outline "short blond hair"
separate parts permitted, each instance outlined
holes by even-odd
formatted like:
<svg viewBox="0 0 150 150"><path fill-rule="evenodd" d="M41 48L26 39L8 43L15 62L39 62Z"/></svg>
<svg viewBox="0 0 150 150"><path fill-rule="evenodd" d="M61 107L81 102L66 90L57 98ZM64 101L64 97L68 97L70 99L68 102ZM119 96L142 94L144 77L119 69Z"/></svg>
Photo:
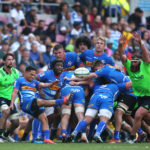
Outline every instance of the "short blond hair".
<svg viewBox="0 0 150 150"><path fill-rule="evenodd" d="M106 46L106 42L105 37L102 36L99 36L96 38L96 42L99 40L105 41L104 42Z"/></svg>

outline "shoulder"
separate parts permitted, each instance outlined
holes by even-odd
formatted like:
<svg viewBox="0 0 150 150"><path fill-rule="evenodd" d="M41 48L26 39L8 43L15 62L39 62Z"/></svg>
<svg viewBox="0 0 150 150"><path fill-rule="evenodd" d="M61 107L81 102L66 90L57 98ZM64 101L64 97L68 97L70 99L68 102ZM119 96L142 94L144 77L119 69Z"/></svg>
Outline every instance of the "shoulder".
<svg viewBox="0 0 150 150"><path fill-rule="evenodd" d="M18 75L19 77L19 72L16 68L12 68L11 70L13 74Z"/></svg>

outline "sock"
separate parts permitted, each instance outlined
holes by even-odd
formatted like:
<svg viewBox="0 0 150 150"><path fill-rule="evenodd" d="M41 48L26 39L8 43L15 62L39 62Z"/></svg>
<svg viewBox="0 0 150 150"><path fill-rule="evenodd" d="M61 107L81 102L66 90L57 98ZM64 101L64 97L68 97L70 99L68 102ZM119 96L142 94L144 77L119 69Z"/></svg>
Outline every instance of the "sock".
<svg viewBox="0 0 150 150"><path fill-rule="evenodd" d="M26 141L29 141L30 140L30 136L29 133L26 137Z"/></svg>
<svg viewBox="0 0 150 150"><path fill-rule="evenodd" d="M60 105L60 107L63 103L64 99L57 99L56 101L56 105Z"/></svg>
<svg viewBox="0 0 150 150"><path fill-rule="evenodd" d="M67 136L67 130L66 129L62 129L61 131L61 135L64 134Z"/></svg>
<svg viewBox="0 0 150 150"><path fill-rule="evenodd" d="M4 129L0 129L0 134L1 136L4 131Z"/></svg>
<svg viewBox="0 0 150 150"><path fill-rule="evenodd" d="M41 134L40 131L41 122L36 118L34 118L32 125L32 133L33 139L31 140L36 140L34 139L38 138L39 134Z"/></svg>
<svg viewBox="0 0 150 150"><path fill-rule="evenodd" d="M52 139L52 140L56 137L57 129L51 129L51 132L50 139Z"/></svg>
<svg viewBox="0 0 150 150"><path fill-rule="evenodd" d="M43 140L46 139L50 139L49 130L43 130L42 132L43 136Z"/></svg>
<svg viewBox="0 0 150 150"><path fill-rule="evenodd" d="M115 131L114 134L114 139L116 140L120 140L120 131Z"/></svg>
<svg viewBox="0 0 150 150"><path fill-rule="evenodd" d="M105 130L106 126L106 122L102 121L100 121L97 128L96 133L96 134L101 135L101 133Z"/></svg>
<svg viewBox="0 0 150 150"><path fill-rule="evenodd" d="M17 141L18 141L18 134L15 133L14 136L14 140Z"/></svg>
<svg viewBox="0 0 150 150"><path fill-rule="evenodd" d="M9 133L10 133L9 130L5 130L4 132L4 136L7 137L8 137Z"/></svg>
<svg viewBox="0 0 150 150"><path fill-rule="evenodd" d="M71 132L71 127L69 123L67 130L67 136L69 136Z"/></svg>
<svg viewBox="0 0 150 150"><path fill-rule="evenodd" d="M140 127L137 132L138 134L138 135L142 133L143 131Z"/></svg>
<svg viewBox="0 0 150 150"><path fill-rule="evenodd" d="M150 139L150 134L147 134L147 138Z"/></svg>
<svg viewBox="0 0 150 150"><path fill-rule="evenodd" d="M77 125L74 131L73 132L77 135L81 130L87 126L87 122L85 120L81 120Z"/></svg>
<svg viewBox="0 0 150 150"><path fill-rule="evenodd" d="M28 136L28 133L24 133L21 139L21 141L25 141L27 136Z"/></svg>
<svg viewBox="0 0 150 150"><path fill-rule="evenodd" d="M130 139L133 140L136 138L136 135L130 135Z"/></svg>
<svg viewBox="0 0 150 150"><path fill-rule="evenodd" d="M97 119L94 119L90 125L90 129L88 137L88 139L92 138L94 134L95 128L97 121Z"/></svg>

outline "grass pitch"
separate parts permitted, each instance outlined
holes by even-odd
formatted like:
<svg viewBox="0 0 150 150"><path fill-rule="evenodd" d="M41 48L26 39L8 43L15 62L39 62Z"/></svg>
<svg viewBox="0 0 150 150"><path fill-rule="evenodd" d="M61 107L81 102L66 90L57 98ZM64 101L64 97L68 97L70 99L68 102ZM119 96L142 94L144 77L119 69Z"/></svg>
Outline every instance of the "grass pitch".
<svg viewBox="0 0 150 150"><path fill-rule="evenodd" d="M24 143L0 143L0 150L150 150L150 143L134 144L122 144L124 143L114 144L110 143L108 144L104 143L106 144L91 143L89 144L79 143L68 143L64 144L60 143L54 144L42 144Z"/></svg>

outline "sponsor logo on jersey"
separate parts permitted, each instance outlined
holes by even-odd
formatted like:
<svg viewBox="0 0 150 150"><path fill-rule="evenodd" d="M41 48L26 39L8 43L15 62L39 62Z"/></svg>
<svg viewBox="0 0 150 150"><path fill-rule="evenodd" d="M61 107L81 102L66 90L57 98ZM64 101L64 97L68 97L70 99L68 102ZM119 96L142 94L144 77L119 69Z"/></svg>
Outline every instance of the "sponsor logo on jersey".
<svg viewBox="0 0 150 150"><path fill-rule="evenodd" d="M49 89L54 90L59 90L60 88L60 87L56 85L53 85L49 87Z"/></svg>
<svg viewBox="0 0 150 150"><path fill-rule="evenodd" d="M28 90L36 92L37 91L36 88L33 88L28 86L24 86L23 85L22 90Z"/></svg>
<svg viewBox="0 0 150 150"><path fill-rule="evenodd" d="M65 68L64 71L74 70L75 68L75 66L70 66L72 67Z"/></svg>
<svg viewBox="0 0 150 150"><path fill-rule="evenodd" d="M94 104L90 104L89 106L88 104L88 108L94 106Z"/></svg>
<svg viewBox="0 0 150 150"><path fill-rule="evenodd" d="M92 62L86 61L86 65L90 67L92 66Z"/></svg>

